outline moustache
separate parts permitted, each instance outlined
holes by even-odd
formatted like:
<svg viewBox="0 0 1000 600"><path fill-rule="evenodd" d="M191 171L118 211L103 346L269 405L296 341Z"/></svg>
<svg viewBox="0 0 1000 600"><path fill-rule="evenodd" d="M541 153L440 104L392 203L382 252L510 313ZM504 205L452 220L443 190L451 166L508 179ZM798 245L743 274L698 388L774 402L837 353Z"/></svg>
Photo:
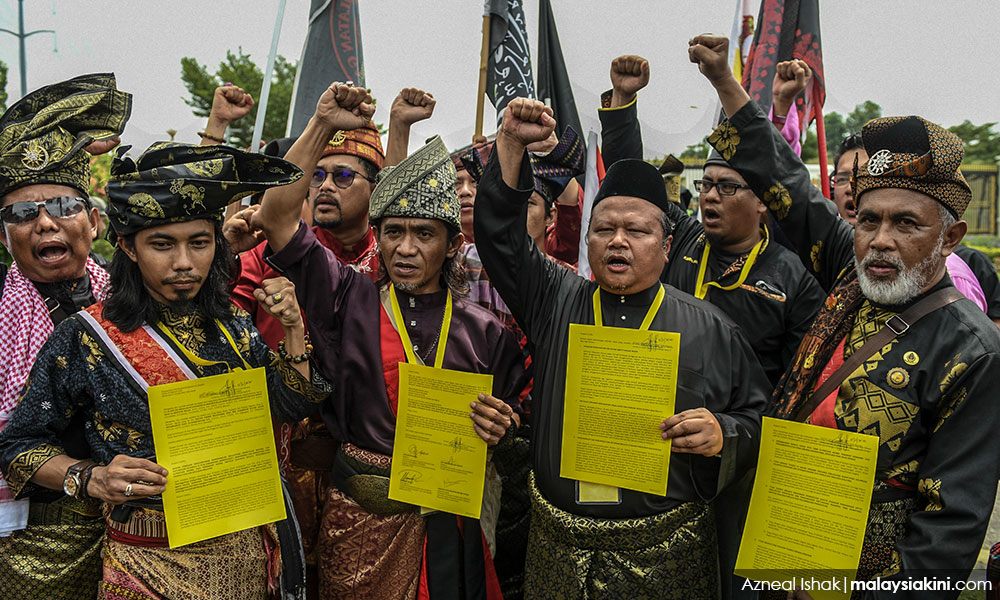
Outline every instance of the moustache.
<svg viewBox="0 0 1000 600"><path fill-rule="evenodd" d="M631 255L626 253L616 252L606 252L601 260L603 264L607 264L613 259L621 259L631 264L632 259Z"/></svg>
<svg viewBox="0 0 1000 600"><path fill-rule="evenodd" d="M877 261L889 264L901 272L905 271L905 265L901 259L880 251L875 250L868 253L861 262L861 268L864 269L870 266L872 263Z"/></svg>
<svg viewBox="0 0 1000 600"><path fill-rule="evenodd" d="M335 206L339 208L339 202L337 198L333 195L328 193L321 193L316 196L314 201L314 205L320 204L321 202L325 204L330 204Z"/></svg>
<svg viewBox="0 0 1000 600"><path fill-rule="evenodd" d="M166 285L177 283L200 283L203 279L203 277L195 275L179 274L161 280L161 284Z"/></svg>

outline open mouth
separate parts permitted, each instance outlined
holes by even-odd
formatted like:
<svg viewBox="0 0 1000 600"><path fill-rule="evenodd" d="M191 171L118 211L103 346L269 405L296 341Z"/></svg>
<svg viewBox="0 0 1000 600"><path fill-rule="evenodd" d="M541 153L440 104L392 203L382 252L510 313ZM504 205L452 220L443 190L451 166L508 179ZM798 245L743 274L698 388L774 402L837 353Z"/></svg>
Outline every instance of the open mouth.
<svg viewBox="0 0 1000 600"><path fill-rule="evenodd" d="M703 224L718 224L721 220L721 216L718 210L710 207L707 207L703 210L702 217Z"/></svg>
<svg viewBox="0 0 1000 600"><path fill-rule="evenodd" d="M846 200L844 208L847 215L852 218L856 218L856 206L853 200Z"/></svg>
<svg viewBox="0 0 1000 600"><path fill-rule="evenodd" d="M403 277L407 277L414 274L418 271L418 267L409 263L395 263L393 267L396 273Z"/></svg>
<svg viewBox="0 0 1000 600"><path fill-rule="evenodd" d="M36 251L38 258L45 263L55 263L69 256L70 252L68 245L58 241L42 242L37 246Z"/></svg>
<svg viewBox="0 0 1000 600"><path fill-rule="evenodd" d="M605 260L608 270L615 273L620 273L630 269L630 262L627 257L619 255L612 255Z"/></svg>

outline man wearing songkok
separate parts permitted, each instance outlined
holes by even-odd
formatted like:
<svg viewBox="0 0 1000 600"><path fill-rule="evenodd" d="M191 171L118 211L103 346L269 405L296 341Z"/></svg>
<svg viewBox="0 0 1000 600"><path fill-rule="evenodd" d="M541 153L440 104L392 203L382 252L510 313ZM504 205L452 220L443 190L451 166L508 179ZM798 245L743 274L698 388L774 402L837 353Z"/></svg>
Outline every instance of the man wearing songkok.
<svg viewBox="0 0 1000 600"><path fill-rule="evenodd" d="M312 168L306 171L309 181L307 202L311 208L313 231L320 243L331 250L340 261L375 280L378 276L378 246L368 218L369 201L376 174L383 167L384 153L377 127L370 121L358 129L336 132L311 159ZM276 439L280 464L294 502L302 537L307 567L306 576L310 598L318 598L315 549L323 502L330 484L330 471L337 444L317 414L297 424L276 423ZM240 272L232 293L234 303L250 313L266 344L275 350L283 335L279 322L257 303L253 293L264 280L279 276L262 258L266 245L261 236L246 236L252 217L259 204L242 210L226 223L224 229L235 251L242 252L239 261ZM217 89L216 101L220 91L232 97L231 105L244 102L231 86ZM218 111L231 116L231 108L224 104Z"/></svg>
<svg viewBox="0 0 1000 600"><path fill-rule="evenodd" d="M0 240L15 259L0 283L0 432L8 423L39 350L58 323L76 311L104 298L108 276L89 255L98 226L98 213L89 203L90 151L97 153L114 147L131 110L131 95L117 90L113 74L98 74L83 76L36 90L20 100L0 117ZM0 476L0 574L0 598L76 598L82 593L94 597L100 575L100 542L104 534L98 504L43 490L15 501L6 481ZM89 456L79 428L72 428L59 442L84 456Z"/></svg>
<svg viewBox="0 0 1000 600"><path fill-rule="evenodd" d="M709 502L751 467L756 456L760 412L766 401L766 380L743 334L716 308L658 282L670 249L671 224L665 212L669 203L658 169L639 160L621 160L611 167L596 196L587 236L589 260L596 281L587 281L549 261L529 240L524 223L524 207L534 188L525 145L548 136L555 124L550 109L537 101L519 98L507 105L494 154L478 187L476 226L481 255L493 282L527 335L534 364L532 517L525 588L527 598L592 597L717 598L720 593L715 519ZM569 324L595 324L594 307L599 306L605 326L638 328L645 319L650 330L680 332L676 414L650 426L650 434L673 442L666 496L623 490L617 498L592 502L579 496L576 482L559 476Z"/></svg>
<svg viewBox="0 0 1000 600"><path fill-rule="evenodd" d="M156 463L146 388L235 370L266 367L267 389L274 417L293 421L305 417L325 396L309 382L308 348L292 285L285 280L267 280L256 297L280 316L287 336L281 356L266 348L246 313L230 303L228 285L232 277L232 253L221 234L221 210L228 204L254 192L297 180L302 172L284 161L245 153L223 146L207 148L158 142L133 162L129 157L116 159L108 188L110 224L118 238L107 299L69 317L57 327L39 353L14 415L0 436L0 465L15 496L25 496L41 489L61 489L78 500L92 499L105 503L106 535L99 597L108 599L211 598L239 600L264 597L278 586L277 532L274 525L249 529L170 550L160 497L169 473ZM70 431L81 438L76 446L61 442Z"/></svg>
<svg viewBox="0 0 1000 600"><path fill-rule="evenodd" d="M1000 368L1000 333L985 315L953 288L944 263L966 232L966 222L959 220L971 199L971 191L959 169L964 152L959 137L919 117L888 117L869 122L861 133L869 161L852 166L853 195L857 204L857 227L853 229L810 182L808 172L728 70L726 38L698 36L688 52L717 91L728 118L707 139L765 201L800 252L801 259L830 294L773 394L771 412L785 419L808 419L812 424L879 436L879 448L871 507L857 578L902 580L924 576L966 578L976 562L994 500L1000 457L992 450L1000 421L995 405L996 374ZM867 592L856 597L887 598L889 592ZM934 598L956 598L959 592L938 591ZM846 362L846 378L831 376ZM867 358L853 371L856 355ZM926 314L915 321L915 309ZM914 597L903 592L892 598Z"/></svg>
<svg viewBox="0 0 1000 600"><path fill-rule="evenodd" d="M337 382L334 399L322 406L322 418L335 438L342 441L333 467L333 483L325 504L318 550L321 598L500 597L487 543L493 528L481 521L438 512L422 517L419 508L387 498L395 431L400 361L493 375L493 394L471 399L470 428L491 446L512 435L517 395L522 386L523 365L516 339L491 313L457 295L465 282L455 257L462 243L459 201L454 190L456 174L442 141L437 136L397 165L383 168L372 195L370 214L381 251L379 283L341 264L299 219L297 207L304 185L300 183L267 192L254 224L263 228L270 246L264 259L294 282L306 313L320 372ZM364 126L375 109L366 90L334 82L323 94L307 127L286 156L304 168L334 133ZM499 500L487 490L485 504Z"/></svg>

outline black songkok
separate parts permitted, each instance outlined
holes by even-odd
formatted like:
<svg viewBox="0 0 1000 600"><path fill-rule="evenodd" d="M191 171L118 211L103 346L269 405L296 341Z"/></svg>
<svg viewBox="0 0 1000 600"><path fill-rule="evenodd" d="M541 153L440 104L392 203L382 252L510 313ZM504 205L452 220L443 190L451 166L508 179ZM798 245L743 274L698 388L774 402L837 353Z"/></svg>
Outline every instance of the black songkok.
<svg viewBox="0 0 1000 600"><path fill-rule="evenodd" d="M609 168L593 202L595 209L599 202L606 198L616 196L624 196L641 198L650 202L666 212L669 202L662 177L656 167L640 159L623 159L616 162Z"/></svg>

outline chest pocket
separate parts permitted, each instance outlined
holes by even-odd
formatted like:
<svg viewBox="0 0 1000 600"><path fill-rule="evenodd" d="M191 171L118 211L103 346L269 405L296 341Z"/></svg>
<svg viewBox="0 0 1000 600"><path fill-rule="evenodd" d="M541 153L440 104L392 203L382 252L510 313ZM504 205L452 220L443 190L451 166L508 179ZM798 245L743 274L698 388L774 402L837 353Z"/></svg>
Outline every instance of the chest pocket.
<svg viewBox="0 0 1000 600"><path fill-rule="evenodd" d="M705 378L699 372L689 369L681 368L678 372L678 381L675 400L675 413L705 406L705 398L708 388Z"/></svg>

